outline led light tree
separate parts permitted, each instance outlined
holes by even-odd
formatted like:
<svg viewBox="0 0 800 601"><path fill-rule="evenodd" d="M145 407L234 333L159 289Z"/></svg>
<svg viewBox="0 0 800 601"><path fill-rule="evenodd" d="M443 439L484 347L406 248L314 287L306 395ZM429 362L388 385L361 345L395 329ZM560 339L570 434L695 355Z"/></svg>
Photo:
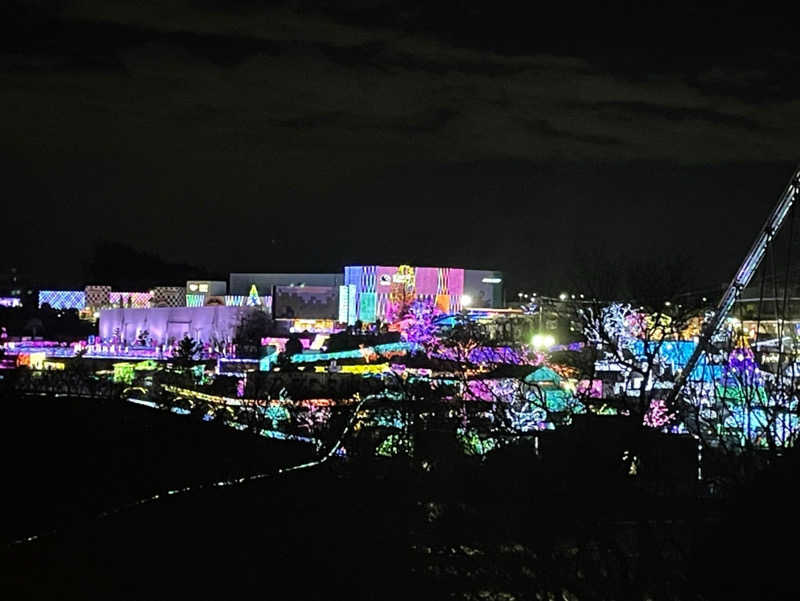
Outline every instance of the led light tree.
<svg viewBox="0 0 800 601"><path fill-rule="evenodd" d="M246 305L252 307L257 306L261 306L262 302L255 284L252 284L246 301Z"/></svg>
<svg viewBox="0 0 800 601"><path fill-rule="evenodd" d="M694 341L686 339L685 328L695 312L684 308L676 303L666 303L650 308L633 309L630 304L614 303L598 305L578 308L578 314L584 325L584 336L595 359L583 379L594 379L598 374L598 367L604 375L615 375L622 380L617 384L614 399L596 399L600 402L614 401L620 411L632 415L641 420L650 409L652 401L661 397L664 388L668 388L675 379L684 359L693 349Z"/></svg>
<svg viewBox="0 0 800 601"><path fill-rule="evenodd" d="M643 420L645 425L655 429L660 429L669 425L675 418L676 414L669 411L663 399L653 399L651 401L649 410L645 414Z"/></svg>
<svg viewBox="0 0 800 601"><path fill-rule="evenodd" d="M569 359L579 373L577 377L582 384L576 391L588 412L602 415L613 413L620 417L613 422L620 431L614 442L620 446L620 453L636 464L636 476L647 478L665 473L670 467L654 449L662 443L659 431L685 430L685 415L681 404L667 405L664 401L694 348L698 319L702 319L704 307L676 294L691 287L688 266L678 260L666 259L657 263L631 259L626 268L624 260L597 270L596 278L586 273L584 299L573 301L573 309L582 326L586 346ZM619 467L628 474L630 466L623 459ZM627 302L597 300L604 298L624 298Z"/></svg>
<svg viewBox="0 0 800 601"><path fill-rule="evenodd" d="M748 480L763 465L777 460L790 447L794 446L800 436L800 423L795 351L790 348L785 353L778 353L777 362L766 363L767 369L761 366L748 337L738 325L729 325L722 334L718 335L715 350L710 359L701 364L699 377L685 385L682 396L683 417L689 429L707 447L713 448L727 458L729 465L737 467L725 477Z"/></svg>
<svg viewBox="0 0 800 601"><path fill-rule="evenodd" d="M418 345L424 349L434 349L438 342L438 335L444 315L433 303L418 300L411 303L407 309L401 324L403 338L410 343Z"/></svg>

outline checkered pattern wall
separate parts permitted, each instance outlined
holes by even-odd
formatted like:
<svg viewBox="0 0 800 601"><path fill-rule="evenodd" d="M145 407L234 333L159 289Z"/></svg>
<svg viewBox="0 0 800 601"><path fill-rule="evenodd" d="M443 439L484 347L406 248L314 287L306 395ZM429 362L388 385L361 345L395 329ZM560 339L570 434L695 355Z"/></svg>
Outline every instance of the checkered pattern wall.
<svg viewBox="0 0 800 601"><path fill-rule="evenodd" d="M185 287L156 287L153 291L152 305L156 307L178 307L185 306L186 298Z"/></svg>
<svg viewBox="0 0 800 601"><path fill-rule="evenodd" d="M86 302L86 306L95 309L107 307L110 305L111 286L99 285L94 285L85 287Z"/></svg>
<svg viewBox="0 0 800 601"><path fill-rule="evenodd" d="M136 308L147 308L151 306L151 302L153 295L149 292L110 292L109 297L109 303L113 306Z"/></svg>

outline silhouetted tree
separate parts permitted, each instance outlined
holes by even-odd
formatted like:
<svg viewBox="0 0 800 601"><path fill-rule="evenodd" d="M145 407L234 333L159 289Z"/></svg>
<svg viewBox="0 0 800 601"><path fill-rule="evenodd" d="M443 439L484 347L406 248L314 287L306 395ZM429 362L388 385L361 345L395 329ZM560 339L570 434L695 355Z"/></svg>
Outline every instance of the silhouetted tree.
<svg viewBox="0 0 800 601"><path fill-rule="evenodd" d="M293 334L289 338L286 343L285 348L285 355L289 357L298 353L302 353L303 347L301 342L298 336Z"/></svg>
<svg viewBox="0 0 800 601"><path fill-rule="evenodd" d="M184 367L189 367L195 364L198 353L202 350L202 345L198 342L191 338L187 334L178 344L176 349L173 354L173 361L177 366Z"/></svg>
<svg viewBox="0 0 800 601"><path fill-rule="evenodd" d="M250 310L242 317L235 334L234 338L234 342L237 346L237 352L240 357L253 358L259 358L262 338L269 335L273 327L273 323L269 316L265 311L257 309Z"/></svg>

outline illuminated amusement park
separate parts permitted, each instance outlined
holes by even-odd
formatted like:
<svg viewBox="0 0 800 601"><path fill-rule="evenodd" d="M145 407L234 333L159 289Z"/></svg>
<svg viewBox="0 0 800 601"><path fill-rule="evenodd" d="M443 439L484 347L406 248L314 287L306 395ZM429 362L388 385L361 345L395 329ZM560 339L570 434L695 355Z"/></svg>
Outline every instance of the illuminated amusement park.
<svg viewBox="0 0 800 601"><path fill-rule="evenodd" d="M795 175L728 288L717 299L689 294L640 305L641 300L602 299L566 292L554 297L520 292L509 302L502 272L449 267L381 266L346 266L340 274L231 273L228 281L187 281L184 285L156 286L146 291L112 291L110 286L90 285L80 290L38 290L38 310L49 316L71 314L96 332L77 339L52 339L35 332L39 317L27 321L33 335L16 335L3 327L3 382L18 391L81 394L112 394L133 403L220 422L268 437L306 441L320 449L329 443L336 414L353 416L347 436L337 441L337 454L413 455L420 422L451 435L468 455L480 455L522 438L540 440L540 435L603 416L636 422L650 430L693 441L698 453L750 448L773 452L793 446L799 432L795 342L798 321L788 280L766 301L762 286L756 302L742 295L758 287L752 279L791 209L798 187ZM20 297L3 297L5 315L23 310ZM630 453L629 469L636 470L637 455ZM697 478L703 479L702 459L697 460Z"/></svg>
<svg viewBox="0 0 800 601"><path fill-rule="evenodd" d="M336 479L376 469L396 475L400 465L403 485L452 487L461 478L488 478L502 495L513 495L509 486L535 465L533 486L563 487L565 474L578 474L582 494L598 495L598 487L647 494L653 508L677 498L724 499L740 482L750 482L795 447L800 433L798 341L800 314L791 264L776 266L775 255L792 257L794 202L800 191L800 170L792 178L727 287L695 292L603 299L587 290L552 294L508 290L503 271L450 267L347 265L338 273L230 273L228 280L192 280L135 291L115 291L110 285L90 284L78 289L10 290L2 299L2 388L14 397L119 407L135 408L148 429L165 415L179 423L283 445L276 458L290 450L297 462L209 482L187 482L124 504L101 517L160 502L161 497L199 494L209 488L231 487L304 470L317 474L326 465ZM42 534L19 538L14 544L35 543ZM574 565L567 550L557 565Z"/></svg>
<svg viewBox="0 0 800 601"><path fill-rule="evenodd" d="M4 509L0 523L0 599L403 601L798 601L800 592L794 549L800 530L793 511L800 501L800 83L795 21L758 3L524 3L357 0L8 0L0 3L0 437Z"/></svg>

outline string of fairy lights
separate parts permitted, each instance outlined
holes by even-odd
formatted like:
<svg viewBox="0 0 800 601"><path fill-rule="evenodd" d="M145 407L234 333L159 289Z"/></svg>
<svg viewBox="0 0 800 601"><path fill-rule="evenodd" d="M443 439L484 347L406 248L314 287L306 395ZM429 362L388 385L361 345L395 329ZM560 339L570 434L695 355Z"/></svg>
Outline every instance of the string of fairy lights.
<svg viewBox="0 0 800 601"><path fill-rule="evenodd" d="M345 439L358 419L360 412L368 401L380 398L380 395L369 395L359 400L350 418L334 444L328 451L316 459L303 463L266 472L258 473L231 479L199 484L180 488L172 489L136 500L99 513L86 520L90 522L97 521L151 504L172 497L194 493L209 489L230 487L269 478L273 478L293 472L320 466L332 458L339 452ZM7 546L13 547L34 542L57 534L65 528L52 528L44 532L11 541Z"/></svg>

